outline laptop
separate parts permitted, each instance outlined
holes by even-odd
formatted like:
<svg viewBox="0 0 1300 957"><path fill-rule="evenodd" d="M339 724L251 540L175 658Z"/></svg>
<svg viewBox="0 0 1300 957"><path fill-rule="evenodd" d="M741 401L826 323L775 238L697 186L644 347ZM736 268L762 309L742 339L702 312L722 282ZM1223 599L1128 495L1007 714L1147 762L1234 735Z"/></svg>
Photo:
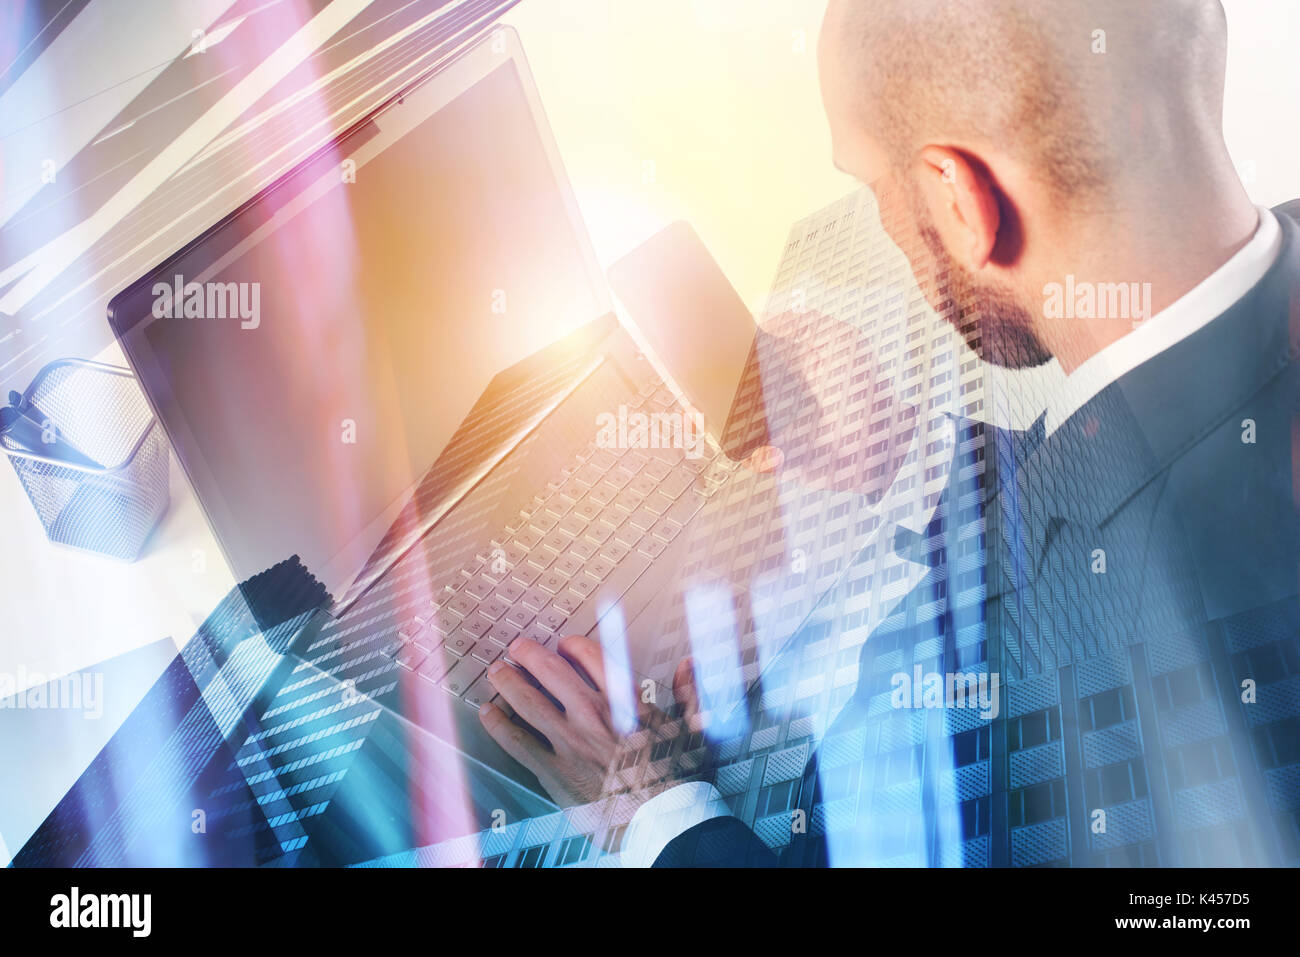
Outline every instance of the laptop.
<svg viewBox="0 0 1300 957"><path fill-rule="evenodd" d="M304 739L304 729L337 720L339 704L308 711L325 696L377 713L434 776L459 776L471 808L431 829L402 825L388 842L357 834L376 825L349 818L336 860L352 860L481 828L505 812L513 820L554 809L538 782L483 732L476 711L495 694L484 672L520 634L551 647L563 635L586 634L602 642L610 672L668 705L673 662L656 653L654 624L636 620L679 572L685 533L706 504L731 480L736 464L675 396L618 321L515 33L500 27L350 129L116 296L108 308L111 323L237 580L256 581L270 569L300 568L327 596L288 648L292 673L268 692L257 745L267 754ZM412 760L372 753L396 805L410 802ZM286 793L312 771L281 763L273 771ZM352 806L384 806L372 792Z"/></svg>

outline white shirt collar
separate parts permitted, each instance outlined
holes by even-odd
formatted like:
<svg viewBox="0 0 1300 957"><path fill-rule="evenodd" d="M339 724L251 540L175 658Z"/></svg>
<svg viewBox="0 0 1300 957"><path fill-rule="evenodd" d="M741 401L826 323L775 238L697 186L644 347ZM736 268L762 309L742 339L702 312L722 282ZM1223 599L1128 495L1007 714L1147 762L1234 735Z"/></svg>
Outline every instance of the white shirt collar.
<svg viewBox="0 0 1300 957"><path fill-rule="evenodd" d="M1047 392L1045 431L1049 436L1090 400L1125 374L1191 335L1227 310L1260 281L1276 260L1282 245L1281 229L1273 213L1265 207L1258 207L1259 222L1253 237L1225 263L1180 298L1127 334L1093 355L1067 376L1061 376Z"/></svg>

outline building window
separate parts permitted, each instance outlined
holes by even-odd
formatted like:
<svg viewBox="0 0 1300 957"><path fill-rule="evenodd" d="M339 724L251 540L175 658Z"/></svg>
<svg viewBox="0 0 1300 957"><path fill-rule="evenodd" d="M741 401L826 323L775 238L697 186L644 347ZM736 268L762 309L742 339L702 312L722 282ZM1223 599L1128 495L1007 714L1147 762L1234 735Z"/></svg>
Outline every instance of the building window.
<svg viewBox="0 0 1300 957"><path fill-rule="evenodd" d="M1137 713L1131 686L1126 686L1081 699L1079 703L1079 717L1082 730L1089 731L1103 729L1136 717Z"/></svg>
<svg viewBox="0 0 1300 957"><path fill-rule="evenodd" d="M578 863L584 860L589 856L593 843L592 835L580 835L566 838L561 844L557 856L557 866L563 866Z"/></svg>
<svg viewBox="0 0 1300 957"><path fill-rule="evenodd" d="M789 780L760 789L758 797L757 816L761 817L793 810L796 805L799 793L800 779Z"/></svg>
<svg viewBox="0 0 1300 957"><path fill-rule="evenodd" d="M988 759L990 755L990 731L988 727L979 728L956 735L952 738L953 744L954 763L958 768Z"/></svg>
<svg viewBox="0 0 1300 957"><path fill-rule="evenodd" d="M1198 703L1214 693L1213 679L1208 664L1203 662L1166 674L1153 677L1151 682L1153 695L1158 709L1165 710L1192 705Z"/></svg>
<svg viewBox="0 0 1300 957"><path fill-rule="evenodd" d="M853 796L857 793L860 781L861 763L855 760L822 772L820 776L820 789L821 801L825 803Z"/></svg>
<svg viewBox="0 0 1300 957"><path fill-rule="evenodd" d="M1014 827L1035 824L1066 815L1065 786L1062 778L1017 791L1011 792L1008 800L1010 825Z"/></svg>
<svg viewBox="0 0 1300 957"><path fill-rule="evenodd" d="M1146 775L1144 766L1138 759L1111 765L1085 773L1085 788L1088 801L1093 808L1121 804L1146 796L1148 792Z"/></svg>
<svg viewBox="0 0 1300 957"><path fill-rule="evenodd" d="M1026 715L1007 723L1009 751L1015 751L1035 747L1060 738L1061 731L1059 710L1056 706Z"/></svg>
<svg viewBox="0 0 1300 957"><path fill-rule="evenodd" d="M1221 738L1197 742L1173 749L1168 754L1167 763L1171 786L1178 788L1193 787L1235 775L1236 770L1226 738Z"/></svg>
<svg viewBox="0 0 1300 957"><path fill-rule="evenodd" d="M668 757L671 753L674 742L672 738L656 742L651 750L650 760L653 762L662 760Z"/></svg>
<svg viewBox="0 0 1300 957"><path fill-rule="evenodd" d="M990 816L991 800L986 796L966 801L961 803L960 808L963 841L990 834Z"/></svg>
<svg viewBox="0 0 1300 957"><path fill-rule="evenodd" d="M1262 768L1269 769L1300 762L1300 717L1292 717L1255 729L1253 733L1257 758Z"/></svg>
<svg viewBox="0 0 1300 957"><path fill-rule="evenodd" d="M625 824L614 828L608 831L602 844L602 852L608 854L616 853L621 850L623 839L627 829L628 825Z"/></svg>
<svg viewBox="0 0 1300 957"><path fill-rule="evenodd" d="M545 859L549 844L540 844L525 849L518 860L515 866L518 868L536 868L541 867Z"/></svg>

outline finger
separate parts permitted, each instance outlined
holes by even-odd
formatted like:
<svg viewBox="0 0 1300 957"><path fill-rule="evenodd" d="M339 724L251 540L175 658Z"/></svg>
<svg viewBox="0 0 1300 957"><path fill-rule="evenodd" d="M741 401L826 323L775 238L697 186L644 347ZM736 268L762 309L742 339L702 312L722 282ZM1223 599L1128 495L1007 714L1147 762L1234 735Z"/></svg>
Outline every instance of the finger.
<svg viewBox="0 0 1300 957"><path fill-rule="evenodd" d="M557 647L560 654L571 663L578 667L602 695L608 694L603 650L599 643L580 635L571 635L561 639Z"/></svg>
<svg viewBox="0 0 1300 957"><path fill-rule="evenodd" d="M489 681L501 696L515 711L520 718L544 735L554 744L559 738L563 727L563 715L544 693L535 687L516 669L498 660L488 670Z"/></svg>
<svg viewBox="0 0 1300 957"><path fill-rule="evenodd" d="M588 685L569 662L554 652L533 641L521 638L511 643L508 656L528 671L550 695L557 699L566 711L587 713L604 711L603 697Z"/></svg>
<svg viewBox="0 0 1300 957"><path fill-rule="evenodd" d="M679 662L673 677L673 689L674 699L682 711L683 719L692 732L699 732L703 730L704 720L693 668L693 659L688 657Z"/></svg>
<svg viewBox="0 0 1300 957"><path fill-rule="evenodd" d="M557 645L559 652L590 677L600 693L602 700L601 704L610 727L626 732L632 730L632 726L624 727L623 717L642 726L648 726L662 715L652 700L646 702L643 691L637 689L632 675L625 662L614 661L612 669L608 669L605 649L599 641L576 635L566 637ZM610 676L611 670L615 679L612 687Z"/></svg>
<svg viewBox="0 0 1300 957"><path fill-rule="evenodd" d="M480 708L479 717L486 731L508 754L526 768L539 776L545 772L547 763L552 757L545 747L533 734L511 721L505 712L491 702L487 702Z"/></svg>

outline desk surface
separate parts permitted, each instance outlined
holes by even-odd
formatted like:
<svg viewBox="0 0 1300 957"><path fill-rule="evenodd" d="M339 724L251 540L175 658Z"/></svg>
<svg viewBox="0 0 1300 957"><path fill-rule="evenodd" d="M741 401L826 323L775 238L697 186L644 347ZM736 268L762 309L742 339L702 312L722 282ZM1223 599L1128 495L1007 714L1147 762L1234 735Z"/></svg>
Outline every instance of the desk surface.
<svg viewBox="0 0 1300 957"><path fill-rule="evenodd" d="M170 471L170 507L138 560L132 564L88 552L51 544L13 469L6 460L0 468L0 514L6 522L4 546L0 551L0 581L4 581L4 605L0 628L0 672L14 676L19 689L101 662L169 636L180 647L235 583L181 471L174 461ZM115 343L95 358L112 364L127 365Z"/></svg>

